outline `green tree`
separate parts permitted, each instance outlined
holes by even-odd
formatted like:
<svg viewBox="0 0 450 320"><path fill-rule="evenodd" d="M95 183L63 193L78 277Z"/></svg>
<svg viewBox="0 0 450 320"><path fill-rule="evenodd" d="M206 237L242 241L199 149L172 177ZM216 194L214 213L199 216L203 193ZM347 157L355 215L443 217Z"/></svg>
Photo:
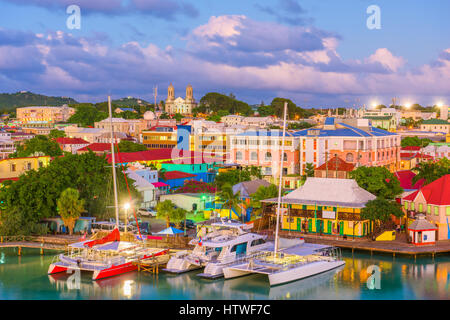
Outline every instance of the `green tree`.
<svg viewBox="0 0 450 320"><path fill-rule="evenodd" d="M80 104L82 105L74 106L76 109L75 115L74 113L66 122L71 123L77 124L83 127L93 127L95 122L98 122L107 118L108 118L108 113L105 111L101 111L95 107L89 104Z"/></svg>
<svg viewBox="0 0 450 320"><path fill-rule="evenodd" d="M222 203L222 208L229 209L229 217L231 220L232 214L232 210L234 209L236 213L240 214L241 210L239 205L243 202L240 198L240 193L239 191L235 194L232 189L232 185L227 184L222 187L222 189L218 195L219 198ZM243 219L243 215L241 215L242 217Z"/></svg>
<svg viewBox="0 0 450 320"><path fill-rule="evenodd" d="M386 199L394 199L395 197L403 192L399 181L389 170L384 167L369 167L361 166L354 170L350 173L350 177L356 180L356 181L360 187L377 196L378 197L382 197Z"/></svg>
<svg viewBox="0 0 450 320"><path fill-rule="evenodd" d="M174 203L170 200L164 200L166 201L159 202L156 207L157 215L158 218L167 220L166 221L166 227L169 228L170 226L170 222L172 221L176 222L181 220L184 218L184 214L180 219L181 213L181 211L176 209Z"/></svg>
<svg viewBox="0 0 450 320"><path fill-rule="evenodd" d="M278 188L276 185L272 184L268 186L260 186L255 193L251 194L251 199L250 206L254 208L256 212L260 213L262 208L262 205L261 200L263 200L277 197L278 195Z"/></svg>
<svg viewBox="0 0 450 320"><path fill-rule="evenodd" d="M9 155L10 158L24 157L28 157L37 154L47 155L53 157L62 156L63 152L60 147L59 144L45 136L41 135L40 135L28 140L24 143L17 146L15 152Z"/></svg>
<svg viewBox="0 0 450 320"><path fill-rule="evenodd" d="M145 145L132 142L133 141L121 140L118 144L118 150L121 152L129 152L146 151L147 149ZM117 153L117 146L115 146L115 150Z"/></svg>
<svg viewBox="0 0 450 320"><path fill-rule="evenodd" d="M306 179L308 177L314 177L314 169L315 171L314 164L312 163L306 163L305 169L305 173L304 178Z"/></svg>
<svg viewBox="0 0 450 320"><path fill-rule="evenodd" d="M217 112L220 110L226 111L230 114L240 113L239 114L248 116L253 114L252 108L246 103L242 101L236 100L234 96L229 96L214 92L210 92L212 93L208 93L200 99L200 105L196 111L204 113L207 112Z"/></svg>
<svg viewBox="0 0 450 320"><path fill-rule="evenodd" d="M51 130L49 135L48 136L49 139L54 139L62 137L66 137L66 135L64 131L56 129L52 129L54 130Z"/></svg>
<svg viewBox="0 0 450 320"><path fill-rule="evenodd" d="M258 107L257 111L259 115L259 116L263 117L276 115L275 114L276 112L273 106L271 105L262 105Z"/></svg>
<svg viewBox="0 0 450 320"><path fill-rule="evenodd" d="M251 173L249 168L243 168L241 169L234 169L222 172L221 172L216 176L215 180L215 184L220 191L224 185L228 184L232 186L238 183L245 181L250 181L252 177ZM256 170L254 168L255 172L254 172L256 175Z"/></svg>
<svg viewBox="0 0 450 320"><path fill-rule="evenodd" d="M178 122L180 122L184 117L183 115L179 113L174 113L176 114L172 117Z"/></svg>
<svg viewBox="0 0 450 320"><path fill-rule="evenodd" d="M437 162L427 161L429 162L423 162L419 163L416 167L411 170L417 174L413 178L412 182L415 184L418 180L424 179L426 185L438 179L447 174L450 174L450 162L447 158L443 158Z"/></svg>
<svg viewBox="0 0 450 320"><path fill-rule="evenodd" d="M392 215L399 218L405 216L401 208L401 205L396 202L391 200L387 200L383 198L377 198L366 203L365 207L361 211L361 218L364 220L369 220L376 225L383 229L383 225L391 220Z"/></svg>
<svg viewBox="0 0 450 320"><path fill-rule="evenodd" d="M413 146L424 147L428 146L432 141L432 140L424 138L425 139L421 139L416 136L412 137L406 137L401 140L401 147Z"/></svg>
<svg viewBox="0 0 450 320"><path fill-rule="evenodd" d="M68 227L70 235L72 235L75 224L78 218L80 217L84 210L84 206L85 202L83 199L79 199L79 194L78 190L71 188L66 188L61 194L61 195L57 201L57 208L60 215L66 227Z"/></svg>

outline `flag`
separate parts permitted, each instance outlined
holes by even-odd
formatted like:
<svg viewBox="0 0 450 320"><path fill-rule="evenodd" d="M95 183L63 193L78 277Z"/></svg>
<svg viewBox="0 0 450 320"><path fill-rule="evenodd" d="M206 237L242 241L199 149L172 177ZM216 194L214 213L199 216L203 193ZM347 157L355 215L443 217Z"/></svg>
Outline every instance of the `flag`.
<svg viewBox="0 0 450 320"><path fill-rule="evenodd" d="M202 246L202 238L200 235L198 245L201 246Z"/></svg>
<svg viewBox="0 0 450 320"><path fill-rule="evenodd" d="M80 241L82 241L86 240L86 237L87 231L85 231L85 235L84 233L83 237L80 238Z"/></svg>

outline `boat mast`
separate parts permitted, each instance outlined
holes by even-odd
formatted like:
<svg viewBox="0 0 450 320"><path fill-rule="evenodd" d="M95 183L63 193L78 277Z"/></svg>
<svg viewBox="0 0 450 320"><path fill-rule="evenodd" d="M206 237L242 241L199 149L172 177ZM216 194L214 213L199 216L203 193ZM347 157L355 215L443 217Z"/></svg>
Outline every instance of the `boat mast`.
<svg viewBox="0 0 450 320"><path fill-rule="evenodd" d="M279 180L278 197L277 206L276 227L275 239L274 258L275 259L277 254L278 248L278 238L279 222L279 218L281 206L281 198L283 166L285 141L286 126L287 108L288 104L289 103L285 102L284 107L284 113L283 130L282 141L281 152L280 161Z"/></svg>
<svg viewBox="0 0 450 320"><path fill-rule="evenodd" d="M116 220L116 228L119 229L119 211L118 200L117 187L117 183L115 165L115 160L114 139L113 124L112 119L111 100L111 96L108 96L108 104L110 123L111 144L112 162L113 181L114 197L115 202L114 204Z"/></svg>

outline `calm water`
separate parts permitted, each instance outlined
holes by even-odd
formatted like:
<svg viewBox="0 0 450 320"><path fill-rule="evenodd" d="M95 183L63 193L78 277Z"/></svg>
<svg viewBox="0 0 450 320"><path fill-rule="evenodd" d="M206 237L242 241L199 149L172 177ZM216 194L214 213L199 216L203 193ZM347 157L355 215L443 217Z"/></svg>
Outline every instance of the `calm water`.
<svg viewBox="0 0 450 320"><path fill-rule="evenodd" d="M33 249L23 250L23 255L18 257L15 249L0 249L0 299L175 299L234 299L238 300L257 299L450 299L450 256L438 257L434 261L430 258L413 259L373 255L344 253L346 264L344 268L307 279L276 287L270 288L264 276L256 275L235 279L211 281L197 278L194 272L176 276L165 274L154 275L134 272L92 283L88 274L82 274L81 289L68 289L67 282L68 275L49 276L46 274L53 255L40 256L38 251ZM369 290L366 285L368 275L365 270L369 265L378 265L381 270L381 290Z"/></svg>

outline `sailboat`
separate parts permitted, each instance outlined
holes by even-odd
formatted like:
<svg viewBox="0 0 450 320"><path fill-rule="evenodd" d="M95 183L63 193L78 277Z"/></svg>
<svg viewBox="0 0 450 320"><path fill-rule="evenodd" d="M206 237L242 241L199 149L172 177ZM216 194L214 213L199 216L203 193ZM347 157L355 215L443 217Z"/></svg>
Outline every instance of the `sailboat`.
<svg viewBox="0 0 450 320"><path fill-rule="evenodd" d="M280 239L278 235L281 207L281 198L283 159L284 149L285 143L287 103L284 104L284 116L279 178L275 239L274 250L262 250L244 258L228 267L223 268L224 278L228 279L253 274L263 274L268 276L270 286L278 285L306 278L338 268L346 263L340 259L340 249L328 246L320 246L316 245L308 247L303 245L288 246L280 250Z"/></svg>
<svg viewBox="0 0 450 320"><path fill-rule="evenodd" d="M136 262L167 254L169 253L169 249L153 248L146 247L144 242L136 242L122 241L119 229L119 211L115 162L114 139L112 120L111 101L111 97L108 95L108 103L111 129L111 145L115 208L115 220L116 226L110 233L100 239L90 240L86 240L69 245L69 254L61 254L55 257L49 267L48 274L53 274L75 270L93 272L92 279L97 280L126 273L138 269Z"/></svg>

